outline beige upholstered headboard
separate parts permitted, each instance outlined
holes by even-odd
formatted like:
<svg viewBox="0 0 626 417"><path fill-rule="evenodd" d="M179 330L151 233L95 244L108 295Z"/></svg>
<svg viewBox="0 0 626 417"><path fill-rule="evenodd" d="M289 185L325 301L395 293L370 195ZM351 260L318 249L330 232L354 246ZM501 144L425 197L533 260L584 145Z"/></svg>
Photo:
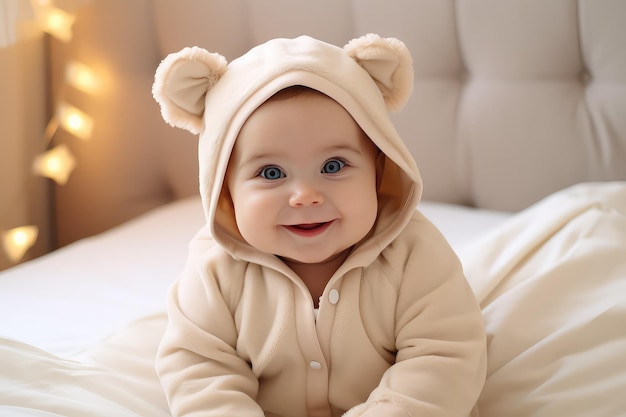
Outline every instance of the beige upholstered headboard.
<svg viewBox="0 0 626 417"><path fill-rule="evenodd" d="M308 34L339 45L368 32L401 38L412 51L415 69L415 91L405 111L394 116L399 130L417 160L424 178L426 199L504 210L519 210L554 191L578 182L626 179L626 24L626 3L622 0L460 0L353 0L349 1L241 0L95 0L78 9L74 39L70 44L53 43L55 67L70 59L92 63L104 76L107 86L96 99L57 85L57 95L81 106L95 118L94 135L90 142L82 142L60 131L56 139L69 145L80 163L69 183L56 192L57 233L60 245L100 231L158 205L197 193L195 137L164 124L150 92L154 69L166 54L194 44L233 58L269 38Z"/></svg>

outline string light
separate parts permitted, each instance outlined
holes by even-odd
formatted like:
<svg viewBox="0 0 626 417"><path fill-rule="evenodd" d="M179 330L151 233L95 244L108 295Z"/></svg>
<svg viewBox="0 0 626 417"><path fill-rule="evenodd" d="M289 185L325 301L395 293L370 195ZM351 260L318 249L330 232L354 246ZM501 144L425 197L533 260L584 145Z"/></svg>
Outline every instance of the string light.
<svg viewBox="0 0 626 417"><path fill-rule="evenodd" d="M39 25L43 31L65 42L69 42L72 37L72 26L75 20L75 16L63 10L50 5L49 2L36 2L35 15Z"/></svg>
<svg viewBox="0 0 626 417"><path fill-rule="evenodd" d="M38 175L53 179L57 184L62 185L66 184L72 171L73 171L76 165L76 161L66 145L62 144L36 157L33 162L33 172Z"/></svg>
<svg viewBox="0 0 626 417"><path fill-rule="evenodd" d="M100 81L99 79L89 66L79 62L72 61L67 64L65 74L65 78L68 83L78 89L86 93L93 94L97 93L100 88Z"/></svg>
<svg viewBox="0 0 626 417"><path fill-rule="evenodd" d="M38 230L37 226L31 225L14 228L6 231L2 233L2 244L5 252L12 262L18 262L35 243L38 235Z"/></svg>
<svg viewBox="0 0 626 417"><path fill-rule="evenodd" d="M57 111L57 117L59 122L63 128L77 137L85 140L90 138L93 130L93 119L88 115L77 108L66 103L61 102L59 105Z"/></svg>
<svg viewBox="0 0 626 417"><path fill-rule="evenodd" d="M66 145L61 144L39 155L33 160L32 169L35 174L50 178L60 185L65 185L76 165L76 160ZM72 29L75 19L74 15L53 6L51 0L32 0L32 4L35 18L41 30L62 41L69 42L72 38ZM65 103L60 103L55 114L50 121L44 133L46 143L50 144L59 126L63 128L78 138L85 140L91 137L94 123L91 117L77 108ZM4 251L12 262L16 263L20 261L28 250L35 244L39 231L36 225L27 225L4 231L0 234ZM65 76L65 81L76 89L91 94L98 92L101 87L99 78L95 74L87 65L72 61L66 65Z"/></svg>

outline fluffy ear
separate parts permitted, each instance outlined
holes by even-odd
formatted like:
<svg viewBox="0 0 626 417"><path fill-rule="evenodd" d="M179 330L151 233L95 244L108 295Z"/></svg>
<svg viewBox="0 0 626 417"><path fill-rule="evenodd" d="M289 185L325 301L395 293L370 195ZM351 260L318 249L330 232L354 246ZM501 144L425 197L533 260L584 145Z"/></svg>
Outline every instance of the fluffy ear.
<svg viewBox="0 0 626 417"><path fill-rule="evenodd" d="M202 118L205 104L204 99L208 91L220 78L226 70L227 62L223 56L216 53L211 53L199 47L183 48L180 52L168 55L161 63L157 69L152 90L153 96L160 106L163 119L172 126L185 129L195 134L199 133L202 128Z"/></svg>
<svg viewBox="0 0 626 417"><path fill-rule="evenodd" d="M377 84L384 98L388 111L398 111L405 105L413 90L413 72L412 59L407 47L400 40L393 38L383 38L375 34L368 34L359 38L353 39L343 49L362 67L367 71Z"/></svg>

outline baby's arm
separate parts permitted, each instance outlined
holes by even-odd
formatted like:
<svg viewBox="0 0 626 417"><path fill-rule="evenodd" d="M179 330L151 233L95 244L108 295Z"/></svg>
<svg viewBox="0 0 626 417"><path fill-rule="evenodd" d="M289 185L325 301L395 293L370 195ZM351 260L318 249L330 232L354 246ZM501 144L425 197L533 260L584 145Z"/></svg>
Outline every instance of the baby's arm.
<svg viewBox="0 0 626 417"><path fill-rule="evenodd" d="M409 248L410 258L403 264L399 258L397 264L405 265L396 308L396 361L383 375L379 385L371 394L367 402L358 406L346 413L345 417L416 416L467 417L478 398L485 380L486 368L486 338L481 310L463 274L462 267L456 256L437 230L427 224L421 223L419 237Z"/></svg>
<svg viewBox="0 0 626 417"><path fill-rule="evenodd" d="M232 315L220 291L216 281L205 271L200 270L193 262L189 262L180 278L170 290L168 302L169 321L157 355L156 370L167 397L173 416L178 417L190 415L199 416L265 416L255 400L258 390L258 380L253 374L247 362L237 355L235 349L237 334Z"/></svg>

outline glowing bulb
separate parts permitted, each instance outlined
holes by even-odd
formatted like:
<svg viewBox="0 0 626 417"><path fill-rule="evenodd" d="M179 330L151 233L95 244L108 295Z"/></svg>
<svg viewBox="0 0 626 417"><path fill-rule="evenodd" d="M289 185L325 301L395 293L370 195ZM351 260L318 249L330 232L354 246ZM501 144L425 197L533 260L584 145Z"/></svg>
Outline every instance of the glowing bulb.
<svg viewBox="0 0 626 417"><path fill-rule="evenodd" d="M66 184L72 171L73 171L76 165L75 159L68 149L66 145L62 144L36 157L33 163L33 172L38 175L53 179L57 183L61 185Z"/></svg>
<svg viewBox="0 0 626 417"><path fill-rule="evenodd" d="M52 157L47 159L44 163L44 170L49 173L57 174L61 169L62 165L62 163L59 157L58 156L56 157Z"/></svg>
<svg viewBox="0 0 626 417"><path fill-rule="evenodd" d="M91 68L84 64L73 61L68 63L65 75L68 82L76 88L87 93L95 93L99 90L100 84L99 79L91 69Z"/></svg>
<svg viewBox="0 0 626 417"><path fill-rule="evenodd" d="M93 129L93 119L85 113L74 107L65 103L60 103L57 113L57 116L64 129L76 136L82 139L90 139Z"/></svg>
<svg viewBox="0 0 626 417"><path fill-rule="evenodd" d="M81 130L79 129L84 128L84 119L79 114L73 113L72 114L68 114L66 122L68 128L72 131Z"/></svg>
<svg viewBox="0 0 626 417"><path fill-rule="evenodd" d="M41 2L36 10L37 19L42 30L59 39L66 42L70 41L72 37L72 33L71 28L74 22L75 18L73 15L43 2Z"/></svg>
<svg viewBox="0 0 626 417"><path fill-rule="evenodd" d="M9 258L14 262L18 262L23 257L27 250L33 246L37 238L38 232L38 226L30 225L28 226L23 226L8 230L2 233L2 241L3 247Z"/></svg>

